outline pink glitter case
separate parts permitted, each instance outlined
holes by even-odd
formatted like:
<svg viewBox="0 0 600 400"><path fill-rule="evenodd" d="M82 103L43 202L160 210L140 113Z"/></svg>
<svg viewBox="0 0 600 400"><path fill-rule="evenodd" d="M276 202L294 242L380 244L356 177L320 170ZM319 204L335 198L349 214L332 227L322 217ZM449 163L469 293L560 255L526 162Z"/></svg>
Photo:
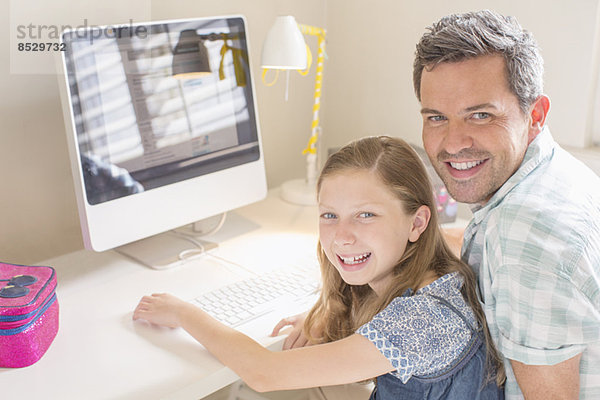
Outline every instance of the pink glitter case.
<svg viewBox="0 0 600 400"><path fill-rule="evenodd" d="M0 367L9 367L13 368L29 366L39 360L50 346L58 331L58 303L55 292L57 283L55 270L51 267L45 266L25 266L0 263Z"/></svg>

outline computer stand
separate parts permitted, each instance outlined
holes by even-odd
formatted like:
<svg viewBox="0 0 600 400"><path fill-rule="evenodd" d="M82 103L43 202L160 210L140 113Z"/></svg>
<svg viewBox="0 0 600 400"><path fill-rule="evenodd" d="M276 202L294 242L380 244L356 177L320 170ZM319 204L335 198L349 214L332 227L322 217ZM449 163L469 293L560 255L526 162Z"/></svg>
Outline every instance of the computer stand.
<svg viewBox="0 0 600 400"><path fill-rule="evenodd" d="M120 253L150 268L159 270L171 268L179 265L201 256L207 251L217 247L216 243L204 241L175 231L171 231L141 240L114 249Z"/></svg>
<svg viewBox="0 0 600 400"><path fill-rule="evenodd" d="M203 236L208 236L217 232L223 225L225 221L227 213L222 214L202 220L190 225L147 238L114 249L120 253L150 268L159 270L171 268L201 256L206 252L219 246L215 243L199 239Z"/></svg>

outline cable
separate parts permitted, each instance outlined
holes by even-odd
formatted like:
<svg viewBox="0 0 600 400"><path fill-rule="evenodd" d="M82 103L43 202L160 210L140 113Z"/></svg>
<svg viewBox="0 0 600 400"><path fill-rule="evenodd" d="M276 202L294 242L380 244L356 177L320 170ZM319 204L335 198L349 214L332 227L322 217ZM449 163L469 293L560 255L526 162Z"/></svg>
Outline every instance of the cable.
<svg viewBox="0 0 600 400"><path fill-rule="evenodd" d="M192 249L188 249L181 251L178 255L178 259L184 261L182 260L187 260L201 255L206 254L204 244L193 237L189 235L173 230L167 232L172 235L180 238L193 244L198 248ZM195 256L192 254L196 254Z"/></svg>
<svg viewBox="0 0 600 400"><path fill-rule="evenodd" d="M250 273L255 276L261 275L257 272L243 265L233 261L224 258L211 253L205 253L209 256L223 262L233 265L246 271Z"/></svg>
<svg viewBox="0 0 600 400"><path fill-rule="evenodd" d="M179 237L193 244L198 248L194 249L187 249L180 252L178 256L179 260L188 260L199 256L204 255L208 256L225 263L225 266L232 265L241 269L255 276L259 275L257 272L243 265L211 253L205 251L205 248L202 242L187 234L179 232L175 230L172 230L167 233Z"/></svg>
<svg viewBox="0 0 600 400"><path fill-rule="evenodd" d="M222 213L220 218L216 225L213 228L206 232L196 230L196 223L193 224L192 230L196 233L197 233L201 236L209 236L219 231L223 225L225 221L227 214L225 211L224 213Z"/></svg>
<svg viewBox="0 0 600 400"><path fill-rule="evenodd" d="M224 263L226 267L229 265L237 267L255 276L260 276L257 272L243 265L214 254L207 252L204 245L201 241L197 240L195 236L175 230L172 230L167 233L180 238L194 244L197 248L184 250L179 253L178 258L183 261L198 257L198 256L205 255L213 258ZM220 230L224 223L226 218L226 213L222 213L221 217L216 225L207 232L196 232L203 236L208 236L213 234Z"/></svg>

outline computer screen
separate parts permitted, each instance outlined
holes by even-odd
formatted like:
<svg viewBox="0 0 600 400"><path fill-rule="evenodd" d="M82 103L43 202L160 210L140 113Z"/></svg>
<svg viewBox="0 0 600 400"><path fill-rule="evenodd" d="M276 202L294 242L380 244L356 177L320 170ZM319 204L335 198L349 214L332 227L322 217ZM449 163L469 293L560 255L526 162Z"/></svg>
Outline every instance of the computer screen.
<svg viewBox="0 0 600 400"><path fill-rule="evenodd" d="M63 104L69 148L85 248L102 251L144 238L260 200L266 196L266 182L260 133L253 87L246 22L244 16L225 16L109 26L91 26L63 32L64 51L62 55Z"/></svg>

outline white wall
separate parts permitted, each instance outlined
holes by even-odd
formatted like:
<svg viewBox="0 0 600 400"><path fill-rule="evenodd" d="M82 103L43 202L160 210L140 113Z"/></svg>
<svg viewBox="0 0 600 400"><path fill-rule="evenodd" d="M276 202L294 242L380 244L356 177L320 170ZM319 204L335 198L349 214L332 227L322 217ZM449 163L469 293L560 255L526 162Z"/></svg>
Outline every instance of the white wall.
<svg viewBox="0 0 600 400"><path fill-rule="evenodd" d="M443 0L372 0L220 0L128 1L104 0L100 9L91 2L25 0L17 3L21 9L30 3L31 22L36 24L79 23L86 17L94 24L111 24L128 21L131 16L146 15L152 20L237 13L246 14L250 29L251 51L269 185L273 188L288 178L304 176L304 160L300 154L310 133L314 71L306 78L292 73L289 102L283 102L284 87L282 78L275 87L267 88L260 81L259 63L261 44L276 15L293 14L299 22L324 27L329 31L321 111L324 149L337 146L364 135L385 134L402 137L414 143L420 143L421 122L412 87L412 62L415 43L429 24L448 13L489 8L518 17L522 25L533 32L541 46L546 63L546 91L553 100L549 123L558 142L581 148L586 142L585 126L590 90L594 27L598 0L576 0L571 2L536 0L462 0L450 2ZM30 263L82 248L81 238L66 144L56 75L22 75L10 73L9 0L0 0L0 21L5 28L0 40L0 86L4 95L0 99L0 262ZM308 38L314 54L316 40Z"/></svg>

